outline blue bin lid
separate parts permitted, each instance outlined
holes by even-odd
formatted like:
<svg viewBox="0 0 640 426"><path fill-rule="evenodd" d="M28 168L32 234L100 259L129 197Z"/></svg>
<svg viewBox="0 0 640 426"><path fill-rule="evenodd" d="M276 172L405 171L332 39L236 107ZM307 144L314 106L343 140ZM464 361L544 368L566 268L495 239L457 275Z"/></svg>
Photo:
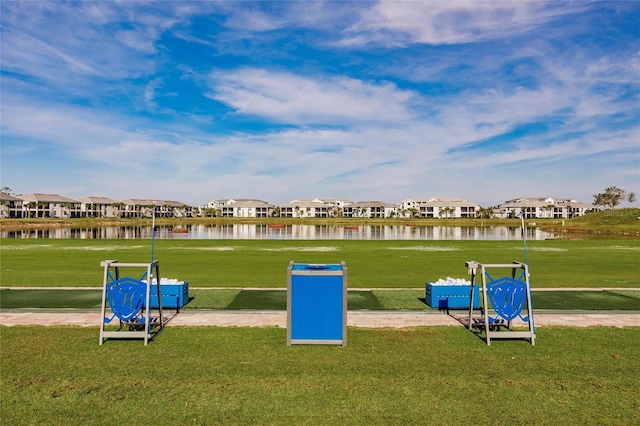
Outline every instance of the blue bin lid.
<svg viewBox="0 0 640 426"><path fill-rule="evenodd" d="M315 271L342 271L342 264L294 264L292 269L300 271L300 270Z"/></svg>

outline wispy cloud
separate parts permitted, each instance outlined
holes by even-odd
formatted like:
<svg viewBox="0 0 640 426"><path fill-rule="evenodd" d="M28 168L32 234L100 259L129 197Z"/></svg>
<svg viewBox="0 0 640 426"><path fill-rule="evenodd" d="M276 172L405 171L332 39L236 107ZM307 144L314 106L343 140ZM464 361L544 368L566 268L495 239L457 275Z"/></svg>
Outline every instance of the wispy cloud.
<svg viewBox="0 0 640 426"><path fill-rule="evenodd" d="M371 84L360 80L344 77L307 77L281 72L271 72L261 69L242 69L231 72L212 74L213 97L229 105L240 113L254 115L292 124L339 124L369 122L385 123L404 122L411 118L410 103L415 94L408 91L399 89L392 83Z"/></svg>
<svg viewBox="0 0 640 426"><path fill-rule="evenodd" d="M414 43L422 43L435 45L479 42L490 39L499 39L525 33L541 26L559 17L582 10L586 6L579 3L492 1L416 2L399 2L391 0L382 0L370 9L365 8L361 14L360 19L344 31L345 37L340 44L354 46L372 43L390 46L403 46Z"/></svg>

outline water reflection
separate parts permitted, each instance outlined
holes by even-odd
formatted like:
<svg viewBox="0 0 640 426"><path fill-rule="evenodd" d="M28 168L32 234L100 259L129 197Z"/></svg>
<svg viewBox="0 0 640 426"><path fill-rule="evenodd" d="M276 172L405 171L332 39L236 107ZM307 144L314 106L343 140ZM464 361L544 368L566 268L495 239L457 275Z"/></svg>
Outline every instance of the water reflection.
<svg viewBox="0 0 640 426"><path fill-rule="evenodd" d="M156 227L154 237L160 239L272 239L295 240L468 240L521 240L521 231L519 227L496 226L491 227L435 226L382 225L345 226L341 225L306 225L302 224L282 225L250 224L213 224L209 225L199 224L181 227L161 226ZM110 226L97 228L75 228L27 230L5 232L1 233L2 238L85 239L150 239L152 235L152 226ZM527 240L542 240L556 237L553 233L533 228L527 228Z"/></svg>

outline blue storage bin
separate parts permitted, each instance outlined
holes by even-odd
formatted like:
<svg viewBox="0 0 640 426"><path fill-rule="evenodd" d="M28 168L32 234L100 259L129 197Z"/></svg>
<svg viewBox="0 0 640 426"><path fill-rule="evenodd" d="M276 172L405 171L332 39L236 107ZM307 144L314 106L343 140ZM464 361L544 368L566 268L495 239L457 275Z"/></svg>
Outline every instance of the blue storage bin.
<svg viewBox="0 0 640 426"><path fill-rule="evenodd" d="M469 309L470 286L464 285L434 285L431 283L426 283L426 302L430 307L440 309ZM474 284L474 291L473 308L480 308L479 286Z"/></svg>
<svg viewBox="0 0 640 426"><path fill-rule="evenodd" d="M188 287L189 285L187 281L176 284L160 284L160 288L162 299L162 308L178 309L183 307L189 300L189 292ZM158 298L157 285L152 283L151 288L151 294L150 299L151 308L158 308Z"/></svg>
<svg viewBox="0 0 640 426"><path fill-rule="evenodd" d="M296 264L292 261L288 267L287 304L287 344L321 344L346 346L347 316L347 269L345 263L337 264Z"/></svg>

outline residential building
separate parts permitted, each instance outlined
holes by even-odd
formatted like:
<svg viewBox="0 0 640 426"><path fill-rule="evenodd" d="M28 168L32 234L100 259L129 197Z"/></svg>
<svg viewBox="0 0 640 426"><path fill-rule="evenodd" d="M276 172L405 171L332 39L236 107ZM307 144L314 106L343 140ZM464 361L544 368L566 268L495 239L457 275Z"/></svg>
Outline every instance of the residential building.
<svg viewBox="0 0 640 426"><path fill-rule="evenodd" d="M121 205L120 210L120 217L125 218L152 218L156 203L156 201L151 199L145 199L130 198L119 201Z"/></svg>
<svg viewBox="0 0 640 426"><path fill-rule="evenodd" d="M330 198L296 199L277 207L259 199L217 199L197 208L200 216L247 218L287 217L292 218L328 218L343 217L366 218L477 218L481 207L477 204L460 198L442 197L404 199L399 205L380 201L364 201L352 202L346 199ZM175 217L182 218L194 216L194 208L178 201L147 199L128 199L117 201L107 197L89 196L73 199L56 194L45 194L37 193L15 196L0 192L0 218L77 218L81 217L96 218L143 218L160 217ZM578 217L592 211L601 210L596 206L574 200L547 197L543 198L519 198L507 201L494 209L493 217L501 218L516 217L523 211L526 218L569 218Z"/></svg>
<svg viewBox="0 0 640 426"><path fill-rule="evenodd" d="M352 203L346 199L327 198L315 198L313 199L299 199L293 200L288 203L278 206L280 217L311 218L310 217L322 218L335 217L343 217L344 207Z"/></svg>
<svg viewBox="0 0 640 426"><path fill-rule="evenodd" d="M177 201L158 200L150 199L129 199L121 200L118 204L120 217L127 218L152 218L155 210L155 217L191 217L193 214L193 207Z"/></svg>
<svg viewBox="0 0 640 426"><path fill-rule="evenodd" d="M494 216L503 218L514 217L518 217L522 211L525 219L564 218L569 218L578 217L590 212L599 210L599 207L574 200L549 198L521 198L509 200L499 206Z"/></svg>
<svg viewBox="0 0 640 426"><path fill-rule="evenodd" d="M172 200L156 200L156 205L158 206L157 215L160 217L179 217L177 218L193 217L193 207L181 202Z"/></svg>
<svg viewBox="0 0 640 426"><path fill-rule="evenodd" d="M405 217L434 218L475 218L480 208L479 204L459 198L443 197L433 197L429 198L416 198L403 200L400 204L400 216Z"/></svg>
<svg viewBox="0 0 640 426"><path fill-rule="evenodd" d="M80 217L80 202L73 199L55 194L49 194L34 193L30 194L18 196L23 200L23 218L75 218Z"/></svg>
<svg viewBox="0 0 640 426"><path fill-rule="evenodd" d="M397 216L398 205L379 201L360 201L348 205L344 207L344 217L367 218L389 218Z"/></svg>
<svg viewBox="0 0 640 426"><path fill-rule="evenodd" d="M4 193L0 192L0 218L23 218L23 201L21 198Z"/></svg>
<svg viewBox="0 0 640 426"><path fill-rule="evenodd" d="M77 199L76 201L80 202L80 216L90 218L113 218L120 217L119 203L112 199L106 197L90 196L86 196Z"/></svg>
<svg viewBox="0 0 640 426"><path fill-rule="evenodd" d="M275 208L276 207L262 200L250 199L231 199L224 201L220 201L219 208L221 217L248 218L266 218L271 216Z"/></svg>
<svg viewBox="0 0 640 426"><path fill-rule="evenodd" d="M280 217L307 218L325 218L330 217L330 212L338 211L339 207L336 209L318 200L294 200L279 206L280 212Z"/></svg>
<svg viewBox="0 0 640 426"><path fill-rule="evenodd" d="M582 216L586 214L591 212L595 212L601 210L601 208L597 206L590 204L585 203L574 200L568 200L562 204L561 206L564 210L565 218L570 218Z"/></svg>
<svg viewBox="0 0 640 426"><path fill-rule="evenodd" d="M320 202L331 207L337 207L342 208L353 203L350 201L345 199L331 198L315 198L309 201L311 201Z"/></svg>

